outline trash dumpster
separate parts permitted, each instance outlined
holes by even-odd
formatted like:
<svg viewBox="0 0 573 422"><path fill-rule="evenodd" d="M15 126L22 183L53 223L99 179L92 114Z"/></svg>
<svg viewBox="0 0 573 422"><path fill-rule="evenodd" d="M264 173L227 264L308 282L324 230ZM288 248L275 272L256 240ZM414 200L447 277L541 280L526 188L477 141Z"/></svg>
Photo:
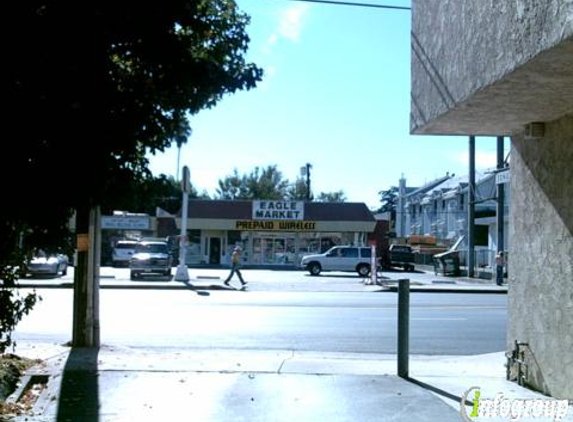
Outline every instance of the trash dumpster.
<svg viewBox="0 0 573 422"><path fill-rule="evenodd" d="M445 276L460 276L460 262L459 251L447 251L433 256L435 275L441 274Z"/></svg>

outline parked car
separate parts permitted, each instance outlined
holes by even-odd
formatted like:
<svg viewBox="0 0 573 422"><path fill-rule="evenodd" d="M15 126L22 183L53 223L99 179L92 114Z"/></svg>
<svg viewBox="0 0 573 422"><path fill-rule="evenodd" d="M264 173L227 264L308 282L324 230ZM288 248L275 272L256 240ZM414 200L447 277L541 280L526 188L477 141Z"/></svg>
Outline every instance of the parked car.
<svg viewBox="0 0 573 422"><path fill-rule="evenodd" d="M112 264L114 267L123 266L129 266L130 261L134 253L135 253L138 242L134 240L119 240L114 246L112 253Z"/></svg>
<svg viewBox="0 0 573 422"><path fill-rule="evenodd" d="M130 278L135 281L146 275L159 275L171 277L172 259L167 243L158 241L142 241L137 243L134 254L131 256L130 265Z"/></svg>
<svg viewBox="0 0 573 422"><path fill-rule="evenodd" d="M301 260L301 267L309 271L311 275L315 276L319 275L322 271L356 271L360 276L365 277L370 273L371 263L371 247L344 246L336 246L321 254L305 255Z"/></svg>
<svg viewBox="0 0 573 422"><path fill-rule="evenodd" d="M57 277L60 275L64 276L67 275L68 261L68 256L61 254L47 255L40 251L36 256L35 255L27 265L27 274L32 277L37 276L48 276Z"/></svg>

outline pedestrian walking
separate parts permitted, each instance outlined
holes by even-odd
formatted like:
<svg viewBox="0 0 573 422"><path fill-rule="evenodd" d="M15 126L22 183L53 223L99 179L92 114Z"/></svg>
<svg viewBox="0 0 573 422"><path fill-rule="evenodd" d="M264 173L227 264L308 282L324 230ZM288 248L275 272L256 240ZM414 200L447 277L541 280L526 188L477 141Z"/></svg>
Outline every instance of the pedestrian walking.
<svg viewBox="0 0 573 422"><path fill-rule="evenodd" d="M503 252L499 252L496 257L496 284L499 286L503 285L504 267L505 263L504 254Z"/></svg>
<svg viewBox="0 0 573 422"><path fill-rule="evenodd" d="M244 286L247 284L244 280L240 271L242 250L241 247L237 245L233 250L231 257L231 270L227 278L224 282L225 286L229 286L229 282L235 273L238 275L240 281L242 286Z"/></svg>

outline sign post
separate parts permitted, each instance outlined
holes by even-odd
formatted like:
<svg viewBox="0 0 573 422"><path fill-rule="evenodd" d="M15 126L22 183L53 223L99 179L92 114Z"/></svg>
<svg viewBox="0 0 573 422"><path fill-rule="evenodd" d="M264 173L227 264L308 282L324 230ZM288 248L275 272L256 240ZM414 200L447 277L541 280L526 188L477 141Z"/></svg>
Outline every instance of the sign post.
<svg viewBox="0 0 573 422"><path fill-rule="evenodd" d="M185 282L189 281L189 276L185 260L187 247L187 231L188 209L188 197L190 189L190 175L188 166L183 166L182 186L181 184L182 192L182 204L181 229L179 243L179 264L176 271L175 280Z"/></svg>

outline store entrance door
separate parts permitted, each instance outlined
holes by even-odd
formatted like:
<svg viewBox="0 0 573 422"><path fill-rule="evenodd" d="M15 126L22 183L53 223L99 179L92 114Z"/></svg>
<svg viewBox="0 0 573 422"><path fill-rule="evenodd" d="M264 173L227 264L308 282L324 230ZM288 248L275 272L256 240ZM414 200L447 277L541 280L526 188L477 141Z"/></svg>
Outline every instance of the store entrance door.
<svg viewBox="0 0 573 422"><path fill-rule="evenodd" d="M217 237L210 237L209 240L209 264L215 265L219 265L220 264L221 254L221 239Z"/></svg>
<svg viewBox="0 0 573 422"><path fill-rule="evenodd" d="M281 264L294 264L294 259L295 245L294 236L286 236L283 234L279 236L274 236L270 234L268 234L255 238L253 244L253 249L255 261L262 264L270 264L274 265Z"/></svg>

